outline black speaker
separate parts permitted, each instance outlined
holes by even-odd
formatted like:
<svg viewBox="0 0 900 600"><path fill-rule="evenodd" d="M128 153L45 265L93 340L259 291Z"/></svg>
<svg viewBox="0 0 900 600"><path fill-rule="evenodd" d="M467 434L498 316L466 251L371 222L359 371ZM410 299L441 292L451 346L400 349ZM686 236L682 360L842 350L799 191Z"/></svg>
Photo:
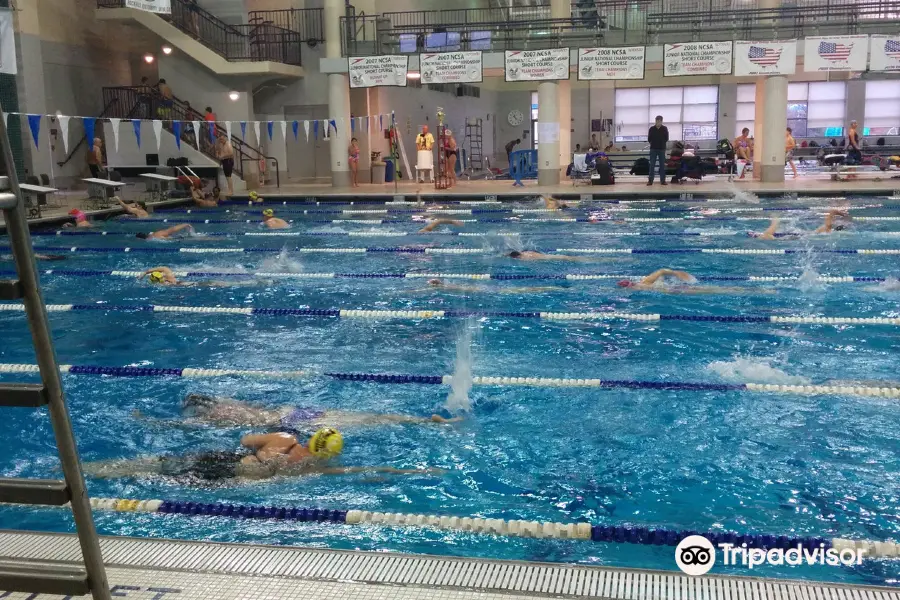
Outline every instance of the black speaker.
<svg viewBox="0 0 900 600"><path fill-rule="evenodd" d="M464 95L464 91L462 86L457 86L456 91L456 96L459 97L463 97Z"/></svg>

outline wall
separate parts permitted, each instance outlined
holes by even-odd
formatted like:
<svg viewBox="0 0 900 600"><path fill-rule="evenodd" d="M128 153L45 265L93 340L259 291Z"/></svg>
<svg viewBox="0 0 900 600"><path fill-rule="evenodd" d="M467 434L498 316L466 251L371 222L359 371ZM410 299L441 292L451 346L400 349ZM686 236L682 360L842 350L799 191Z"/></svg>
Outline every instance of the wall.
<svg viewBox="0 0 900 600"><path fill-rule="evenodd" d="M522 143L515 149L528 149L532 148L531 135L531 90L526 87L509 91L498 91L496 95L497 99L495 112L497 137L495 145L494 157L496 165L506 167L507 159L504 147L510 140L521 139ZM508 114L514 110L518 110L525 116L522 124L518 126L511 126L508 120Z"/></svg>
<svg viewBox="0 0 900 600"><path fill-rule="evenodd" d="M160 78L164 78L176 97L190 102L192 107L202 113L207 106L211 106L219 120L244 121L253 119L252 100L252 82L247 78L217 76L192 59L184 58L177 54L166 57L161 57L158 61L158 70ZM238 101L233 101L227 96L231 90L239 91L240 95Z"/></svg>
<svg viewBox="0 0 900 600"><path fill-rule="evenodd" d="M247 22L247 13L249 9L245 0L197 0L197 4L202 8L227 23L234 24L242 24Z"/></svg>
<svg viewBox="0 0 900 600"><path fill-rule="evenodd" d="M124 122L120 124L118 152L116 149L111 124L105 121L102 128L106 147L107 160L110 167L121 166L135 166L146 165L146 155L152 153L159 153L160 164L164 165L169 158L186 156L192 165L214 166L216 162L197 151L195 147L182 143L180 151L177 147L174 135L165 130L161 131L159 148L157 152L156 139L151 123L147 122L142 123L141 132L141 145L139 148L130 123Z"/></svg>

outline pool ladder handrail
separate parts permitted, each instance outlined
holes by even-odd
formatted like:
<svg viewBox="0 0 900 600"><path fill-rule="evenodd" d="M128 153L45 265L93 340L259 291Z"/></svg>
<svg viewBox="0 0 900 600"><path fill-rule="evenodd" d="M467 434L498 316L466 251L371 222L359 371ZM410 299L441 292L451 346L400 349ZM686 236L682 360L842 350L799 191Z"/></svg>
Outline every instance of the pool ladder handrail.
<svg viewBox="0 0 900 600"><path fill-rule="evenodd" d="M0 590L10 592L41 593L74 596L82 596L90 593L95 600L112 600L69 414L62 388L61 378L50 330L46 307L40 289L33 248L5 121L0 118L0 144L9 177L0 177L0 207L4 216L18 278L14 280L0 280L0 300L23 300L42 381L38 384L24 383L0 383L0 406L33 408L47 406L59 454L64 480L51 480L16 478L0 478L0 502L7 503L53 506L70 504L83 557L84 567L53 561L38 561L6 558L0 560Z"/></svg>

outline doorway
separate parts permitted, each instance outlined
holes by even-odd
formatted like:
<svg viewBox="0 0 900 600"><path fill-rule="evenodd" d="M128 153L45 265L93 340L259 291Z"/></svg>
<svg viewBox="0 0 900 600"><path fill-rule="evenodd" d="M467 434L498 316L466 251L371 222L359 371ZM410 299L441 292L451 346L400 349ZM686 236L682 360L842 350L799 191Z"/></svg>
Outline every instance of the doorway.
<svg viewBox="0 0 900 600"><path fill-rule="evenodd" d="M320 182L324 183L330 181L331 176L330 153L329 141L324 139L324 130L321 121L328 118L328 110L327 105L295 105L285 107L285 119L290 123L296 120L299 124L298 138L296 143L287 144L286 160L288 177L293 181L308 183ZM319 132L318 139L315 138L313 121L319 120ZM310 121L309 139L307 142L304 126L304 121Z"/></svg>

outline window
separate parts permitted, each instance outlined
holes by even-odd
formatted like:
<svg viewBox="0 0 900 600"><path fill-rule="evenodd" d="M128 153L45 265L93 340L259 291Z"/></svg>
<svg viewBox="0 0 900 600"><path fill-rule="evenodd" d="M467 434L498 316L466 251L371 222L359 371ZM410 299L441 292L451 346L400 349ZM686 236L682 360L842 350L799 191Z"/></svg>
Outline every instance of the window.
<svg viewBox="0 0 900 600"><path fill-rule="evenodd" d="M795 138L816 137L837 137L843 135L845 116L846 88L845 82L818 82L804 83L789 83L787 105L787 126L791 127ZM742 129L747 127L753 135L755 123L755 104L756 88L755 84L740 84L737 91L736 128L735 134L740 135Z"/></svg>
<svg viewBox="0 0 900 600"><path fill-rule="evenodd" d="M863 124L863 136L878 136L897 135L900 130L900 104L897 100L900 95L900 80L886 80L884 81L867 81Z"/></svg>
<svg viewBox="0 0 900 600"><path fill-rule="evenodd" d="M616 142L641 142L647 140L647 132L657 116L662 116L672 140L698 141L717 138L718 86L689 86L683 87L637 88L617 89L615 98Z"/></svg>

